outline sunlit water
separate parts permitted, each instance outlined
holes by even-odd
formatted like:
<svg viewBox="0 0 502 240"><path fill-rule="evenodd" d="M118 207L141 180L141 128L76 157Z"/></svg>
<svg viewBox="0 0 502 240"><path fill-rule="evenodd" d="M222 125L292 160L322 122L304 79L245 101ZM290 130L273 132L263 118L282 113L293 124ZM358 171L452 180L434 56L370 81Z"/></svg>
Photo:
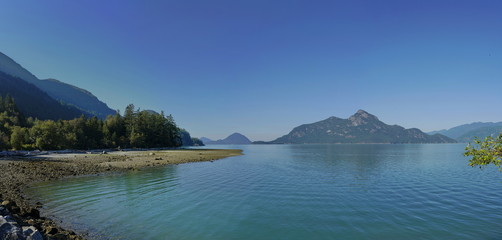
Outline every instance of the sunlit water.
<svg viewBox="0 0 502 240"><path fill-rule="evenodd" d="M269 145L217 146L221 148L242 148L245 155L211 162L184 164L116 175L74 178L61 181L40 184L35 191L45 205L43 211L82 232L90 233L90 238L99 239L325 239L502 239L502 173L493 167L482 170L467 166L468 159L462 156L465 145L460 144L358 145Z"/></svg>

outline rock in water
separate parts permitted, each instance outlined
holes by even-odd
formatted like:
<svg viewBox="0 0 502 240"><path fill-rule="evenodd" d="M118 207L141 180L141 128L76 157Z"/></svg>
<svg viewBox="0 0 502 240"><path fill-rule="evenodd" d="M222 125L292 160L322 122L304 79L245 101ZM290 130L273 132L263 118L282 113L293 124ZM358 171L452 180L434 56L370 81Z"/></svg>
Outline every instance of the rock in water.
<svg viewBox="0 0 502 240"><path fill-rule="evenodd" d="M43 240L43 236L42 235L35 227L31 226L27 227L23 227L23 235L26 236L26 240Z"/></svg>
<svg viewBox="0 0 502 240"><path fill-rule="evenodd" d="M18 226L18 225L12 218L8 216L6 217L0 216L0 239L9 240L18 240L25 239L22 235L21 230Z"/></svg>

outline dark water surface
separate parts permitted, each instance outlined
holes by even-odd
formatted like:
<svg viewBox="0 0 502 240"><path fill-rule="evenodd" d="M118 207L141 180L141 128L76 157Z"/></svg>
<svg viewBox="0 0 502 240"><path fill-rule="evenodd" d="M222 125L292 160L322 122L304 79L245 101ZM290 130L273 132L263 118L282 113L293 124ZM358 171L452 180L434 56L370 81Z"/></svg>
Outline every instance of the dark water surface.
<svg viewBox="0 0 502 240"><path fill-rule="evenodd" d="M245 155L211 162L184 164L116 175L95 177L82 177L41 184L35 192L45 204L43 212L57 218L81 231L92 232L91 237L98 239L341 239L502 239L502 173L493 167L482 170L469 167L466 158L462 156L465 144L356 145L344 144L340 145L267 145L217 146L221 148L239 148L244 150Z"/></svg>

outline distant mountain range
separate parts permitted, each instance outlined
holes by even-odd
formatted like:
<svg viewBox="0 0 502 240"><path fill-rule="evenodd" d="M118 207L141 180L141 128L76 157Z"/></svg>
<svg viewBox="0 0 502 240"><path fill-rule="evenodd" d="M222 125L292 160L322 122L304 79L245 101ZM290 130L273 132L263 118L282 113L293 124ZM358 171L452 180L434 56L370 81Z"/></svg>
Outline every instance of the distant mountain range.
<svg viewBox="0 0 502 240"><path fill-rule="evenodd" d="M19 106L24 115L36 117L43 119L50 119L51 117L58 119L59 115L50 114L54 111L59 112L58 108L66 108L70 107L70 112L76 112L71 107L78 109L78 116L82 114L90 116L96 116L103 119L108 115L115 114L116 111L112 110L104 103L88 91L60 81L53 79L40 80L35 76L12 59L4 54L0 52L0 71L5 82L7 78L11 82L17 81L19 83L25 85L18 80L20 80L33 85L22 90L21 94L19 89L15 89L10 94L14 97L16 102L20 102L22 97L28 95L32 96L29 101L35 104L41 96L40 91L44 93L54 100L50 105L45 95L39 100L45 103L44 108L39 109L39 111L47 111L45 115L33 110L33 108L28 108L22 104ZM54 106L55 102L61 106ZM66 115L63 119L69 119Z"/></svg>
<svg viewBox="0 0 502 240"><path fill-rule="evenodd" d="M234 133L230 135L227 138L218 140L215 141L205 137L201 137L200 140L206 145L226 144L230 145L235 144L251 144L252 142L245 136L239 133Z"/></svg>
<svg viewBox="0 0 502 240"><path fill-rule="evenodd" d="M443 143L456 141L461 142L470 142L475 136L482 138L489 136L496 136L502 132L502 122L479 122L461 125L453 128L430 132L425 134L417 128L407 129L397 125L388 125L378 120L378 118L360 109L357 113L347 119L333 117L311 124L305 124L295 128L288 134L273 141L267 142L260 141L256 143ZM21 112L26 116L37 118L44 120L73 119L83 114L87 116L96 116L103 119L108 115L117 113L90 92L80 88L55 79L49 79L41 80L12 59L0 52L0 95L4 96L8 94L13 97ZM242 134L235 133L224 139L215 141L207 138L200 138L205 144L251 144L250 140ZM189 134L184 138L189 139Z"/></svg>
<svg viewBox="0 0 502 240"><path fill-rule="evenodd" d="M287 144L327 143L453 143L456 141L441 134L429 135L416 128L406 129L397 125L388 125L380 121L376 116L372 115L365 111L360 110L347 119L333 117L314 123L301 125L295 128L288 134L268 143Z"/></svg>
<svg viewBox="0 0 502 240"><path fill-rule="evenodd" d="M476 123L465 124L448 129L444 129L442 130L429 132L429 134L435 134L439 133L449 137L455 139L459 142L470 142L476 137L482 139L488 136L498 136L502 131L502 122L474 122Z"/></svg>
<svg viewBox="0 0 502 240"><path fill-rule="evenodd" d="M198 138L205 144L206 144L210 142L212 142L214 141L210 139L205 137L200 137L202 138Z"/></svg>

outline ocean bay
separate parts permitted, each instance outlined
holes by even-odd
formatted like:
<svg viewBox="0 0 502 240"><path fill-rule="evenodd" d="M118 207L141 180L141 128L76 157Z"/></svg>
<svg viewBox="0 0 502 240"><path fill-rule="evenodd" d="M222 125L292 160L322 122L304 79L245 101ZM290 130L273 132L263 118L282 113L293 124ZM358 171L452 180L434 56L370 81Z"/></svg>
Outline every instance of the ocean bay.
<svg viewBox="0 0 502 240"><path fill-rule="evenodd" d="M31 192L45 204L42 212L81 232L88 232L90 239L497 239L502 237L502 191L502 174L492 167L481 170L469 167L467 158L462 156L465 144L311 144L305 145L264 145L216 146L220 148L239 148L244 150L244 155L216 161L175 165L112 175L71 178L60 181L39 184Z"/></svg>

